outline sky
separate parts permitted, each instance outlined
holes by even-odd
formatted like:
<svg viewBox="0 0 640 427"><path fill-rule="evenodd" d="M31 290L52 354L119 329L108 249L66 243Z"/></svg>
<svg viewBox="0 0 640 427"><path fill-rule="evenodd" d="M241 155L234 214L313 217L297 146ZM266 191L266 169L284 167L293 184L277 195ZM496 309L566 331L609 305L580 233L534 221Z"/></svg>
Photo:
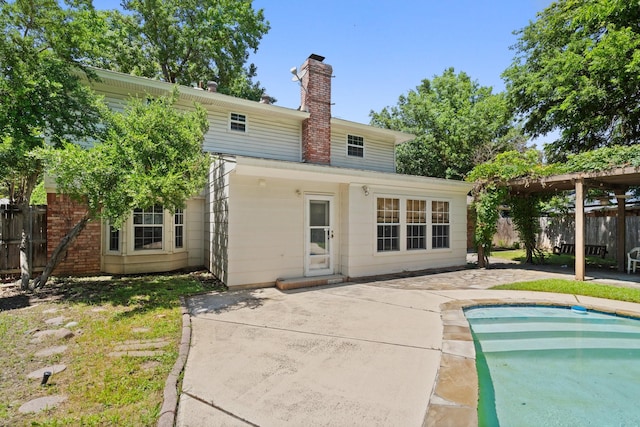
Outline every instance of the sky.
<svg viewBox="0 0 640 427"><path fill-rule="evenodd" d="M254 0L253 9L262 9L272 29L262 38L257 52L251 54L249 61L257 66L257 78L268 94L277 99L276 105L297 109L301 101L299 84L292 81L291 67L299 67L311 53L321 55L333 67L332 96L332 116L361 123L369 123L371 110L378 112L385 107L396 105L399 97L418 86L424 78L431 79L449 67L465 72L482 86L492 86L495 92L505 90L501 74L512 62L515 52L509 49L518 39L513 33L537 18L535 14L551 4L552 0L322 0L318 1ZM119 0L93 0L98 9L119 8Z"/></svg>

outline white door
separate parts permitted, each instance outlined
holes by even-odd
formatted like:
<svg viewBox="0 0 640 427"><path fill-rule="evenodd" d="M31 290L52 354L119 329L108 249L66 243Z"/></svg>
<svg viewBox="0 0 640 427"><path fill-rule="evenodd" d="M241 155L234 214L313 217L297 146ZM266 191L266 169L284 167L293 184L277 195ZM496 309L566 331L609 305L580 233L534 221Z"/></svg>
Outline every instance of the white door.
<svg viewBox="0 0 640 427"><path fill-rule="evenodd" d="M305 276L329 275L333 274L333 196L321 196L307 195L305 198L306 205L305 214Z"/></svg>

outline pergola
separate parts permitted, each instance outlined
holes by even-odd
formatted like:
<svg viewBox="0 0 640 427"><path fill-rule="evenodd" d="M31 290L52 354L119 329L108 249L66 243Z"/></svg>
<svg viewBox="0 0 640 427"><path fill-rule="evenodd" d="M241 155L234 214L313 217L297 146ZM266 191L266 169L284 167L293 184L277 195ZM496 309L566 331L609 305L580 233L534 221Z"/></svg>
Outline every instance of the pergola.
<svg viewBox="0 0 640 427"><path fill-rule="evenodd" d="M585 190L589 188L596 188L613 191L617 201L617 208L616 215L618 219L616 232L618 271L625 272L625 260L626 256L625 243L625 219L626 213L625 208L626 192L630 186L640 186L640 168L632 167L622 167L599 172L581 172L558 175L535 179L515 179L506 183L511 194L524 196L536 193L552 193L568 190L575 190L575 279L583 281L585 277L585 232L584 225L585 211L584 207L585 195Z"/></svg>

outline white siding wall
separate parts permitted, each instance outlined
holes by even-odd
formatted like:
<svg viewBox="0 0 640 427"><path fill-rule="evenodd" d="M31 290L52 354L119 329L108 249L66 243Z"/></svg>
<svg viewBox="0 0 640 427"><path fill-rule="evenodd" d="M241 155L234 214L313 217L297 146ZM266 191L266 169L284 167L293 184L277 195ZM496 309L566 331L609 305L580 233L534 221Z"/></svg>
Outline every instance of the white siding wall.
<svg viewBox="0 0 640 427"><path fill-rule="evenodd" d="M186 234L185 239L186 249L188 253L188 267L200 267L204 266L204 214L205 200L201 196L187 201L185 213L185 230Z"/></svg>
<svg viewBox="0 0 640 427"><path fill-rule="evenodd" d="M466 195L433 190L423 190L419 191L403 189L369 186L369 195L365 196L361 185L350 185L349 190L349 216L348 220L349 236L348 252L343 254L343 274L352 277L358 277L382 274L462 265L466 265ZM377 196L394 197L425 198L429 200L441 200L450 202L450 249L431 249L415 251L377 252L376 230L376 217L375 213ZM427 246L431 241L431 230L427 226Z"/></svg>
<svg viewBox="0 0 640 427"><path fill-rule="evenodd" d="M283 120L275 121L267 116L262 116L241 111L232 111L236 113L245 114L247 118L247 132L229 131L229 111L223 110L216 110L208 106L210 128L205 137L204 150L213 153L220 153L281 160L294 161L301 161L301 126L299 121L293 120Z"/></svg>
<svg viewBox="0 0 640 427"><path fill-rule="evenodd" d="M231 191L234 195L229 200L229 266L227 286L256 286L273 285L278 278L302 277L304 273L304 239L305 233L304 214L305 194L333 195L336 220L339 216L338 201L339 185L269 178L264 178L262 187L259 177L231 175ZM339 243L333 243L337 246L334 260L339 261ZM338 223L334 234L339 234ZM300 189L300 195L295 191Z"/></svg>
<svg viewBox="0 0 640 427"><path fill-rule="evenodd" d="M235 109L231 110L213 105L202 105L208 112L209 130L205 136L203 148L207 152L239 155L246 156L300 162L301 158L301 121L297 119L280 118L276 119L267 115ZM122 111L131 95L123 89L115 89L106 85L96 84L96 88L104 97L110 108L116 111ZM247 119L247 132L229 131L229 116L231 112L245 115ZM180 99L176 105L180 108L186 110L193 110L193 102ZM143 93L136 96L146 97Z"/></svg>
<svg viewBox="0 0 640 427"><path fill-rule="evenodd" d="M234 163L215 158L211 166L206 194L204 218L205 226L204 234L205 244L204 252L205 266L219 279L226 283L228 278L229 205L230 188L229 183L230 178L229 174L233 171Z"/></svg>
<svg viewBox="0 0 640 427"><path fill-rule="evenodd" d="M347 138L348 132L341 130L333 130L331 138L331 164L334 166L386 172L395 172L395 160L394 153L395 147L393 141L384 141L380 139L355 132L349 134L364 137L364 158L347 156Z"/></svg>

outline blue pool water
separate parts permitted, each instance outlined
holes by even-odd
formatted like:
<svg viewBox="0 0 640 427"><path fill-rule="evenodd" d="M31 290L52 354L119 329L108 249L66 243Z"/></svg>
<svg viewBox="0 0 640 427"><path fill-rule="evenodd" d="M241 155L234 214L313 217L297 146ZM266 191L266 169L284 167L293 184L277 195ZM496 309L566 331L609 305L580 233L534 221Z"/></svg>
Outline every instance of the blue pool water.
<svg viewBox="0 0 640 427"><path fill-rule="evenodd" d="M580 313L567 308L516 306L471 308L465 311L474 336L480 392L478 408L479 426L640 426L640 320L621 317L594 312Z"/></svg>

